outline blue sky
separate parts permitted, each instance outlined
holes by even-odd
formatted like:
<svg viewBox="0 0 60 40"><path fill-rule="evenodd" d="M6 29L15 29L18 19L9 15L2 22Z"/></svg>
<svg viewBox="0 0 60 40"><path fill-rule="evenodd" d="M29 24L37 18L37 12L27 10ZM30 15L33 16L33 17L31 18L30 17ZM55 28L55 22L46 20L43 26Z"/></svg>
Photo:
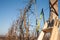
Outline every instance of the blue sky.
<svg viewBox="0 0 60 40"><path fill-rule="evenodd" d="M0 0L0 34L6 34L8 32L8 28L10 28L13 21L15 21L19 17L20 14L20 9L22 9L23 10L25 6L28 4L28 0ZM49 4L48 3L49 0L37 0L37 13L38 13L38 17L41 11L42 8L44 8L45 19L47 20L49 16ZM59 5L58 6L60 7L60 0L59 3L58 3ZM34 5L31 7L34 8ZM59 10L59 13L60 13L60 10ZM33 21L30 21L34 23ZM59 17L60 18L60 16ZM59 9L60 9L60 8ZM60 14L59 15L60 15ZM33 16L33 15L32 15ZM42 25L42 24L41 25Z"/></svg>

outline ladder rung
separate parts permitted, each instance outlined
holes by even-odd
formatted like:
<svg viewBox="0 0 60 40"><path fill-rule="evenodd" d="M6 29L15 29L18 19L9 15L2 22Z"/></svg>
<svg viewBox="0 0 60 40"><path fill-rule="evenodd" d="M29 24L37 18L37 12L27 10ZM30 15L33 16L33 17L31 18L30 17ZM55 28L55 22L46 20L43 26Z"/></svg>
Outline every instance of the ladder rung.
<svg viewBox="0 0 60 40"><path fill-rule="evenodd" d="M51 32L52 31L52 27L44 29L41 31L48 33L46 32Z"/></svg>

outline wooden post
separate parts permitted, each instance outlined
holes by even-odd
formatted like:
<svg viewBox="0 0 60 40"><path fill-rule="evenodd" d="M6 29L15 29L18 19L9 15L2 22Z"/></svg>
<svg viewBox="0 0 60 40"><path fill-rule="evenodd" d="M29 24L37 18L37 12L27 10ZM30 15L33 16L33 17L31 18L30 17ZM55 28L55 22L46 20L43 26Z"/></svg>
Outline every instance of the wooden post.
<svg viewBox="0 0 60 40"><path fill-rule="evenodd" d="M50 15L51 13L50 17L50 21L54 20L53 28L51 34L50 40L57 40L58 34L58 0L50 0Z"/></svg>
<svg viewBox="0 0 60 40"><path fill-rule="evenodd" d="M38 38L38 40L42 40L45 34L42 30ZM43 29L46 29L47 27L47 23L46 21Z"/></svg>

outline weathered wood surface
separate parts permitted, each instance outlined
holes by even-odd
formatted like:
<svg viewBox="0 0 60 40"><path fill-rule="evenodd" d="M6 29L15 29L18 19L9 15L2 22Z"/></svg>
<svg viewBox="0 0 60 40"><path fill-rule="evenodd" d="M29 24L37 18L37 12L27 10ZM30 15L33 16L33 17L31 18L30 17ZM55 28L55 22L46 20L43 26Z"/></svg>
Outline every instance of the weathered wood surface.
<svg viewBox="0 0 60 40"><path fill-rule="evenodd" d="M51 4L50 2L51 12L50 13L52 14L52 18L50 18L54 20L53 28L51 34L50 40L57 40L58 38L58 23L59 25L58 20L58 0L50 0Z"/></svg>

